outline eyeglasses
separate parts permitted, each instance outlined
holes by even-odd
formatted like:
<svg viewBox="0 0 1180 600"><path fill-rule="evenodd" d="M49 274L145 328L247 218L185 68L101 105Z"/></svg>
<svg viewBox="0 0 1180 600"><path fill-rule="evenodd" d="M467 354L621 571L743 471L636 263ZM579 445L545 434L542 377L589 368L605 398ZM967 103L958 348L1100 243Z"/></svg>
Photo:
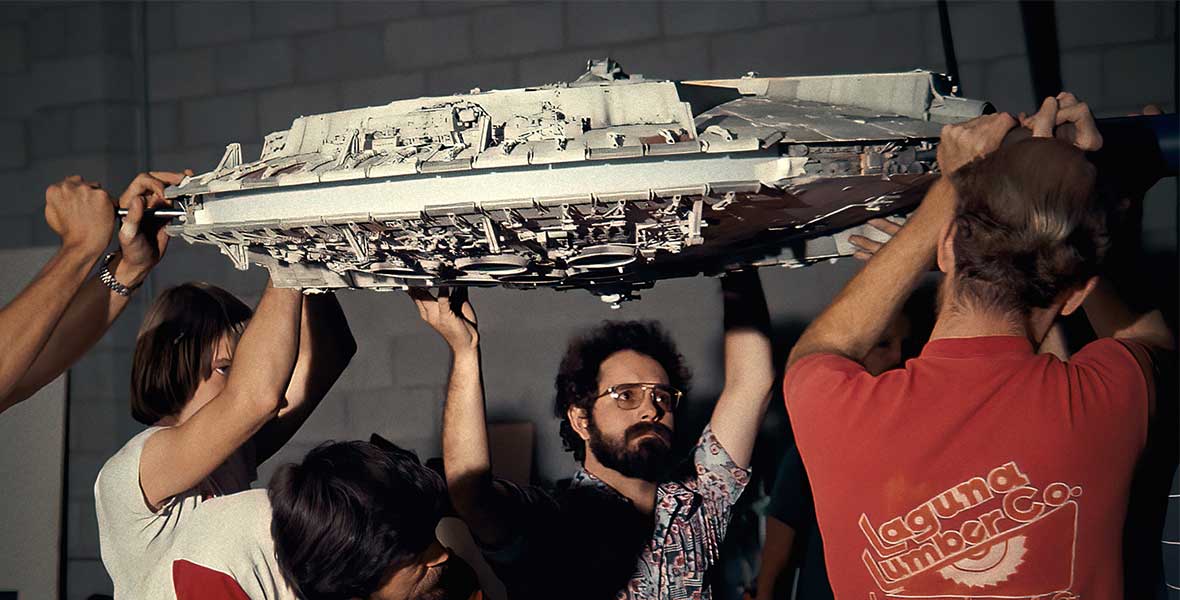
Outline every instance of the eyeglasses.
<svg viewBox="0 0 1180 600"><path fill-rule="evenodd" d="M675 410L684 393L670 385L650 383L628 383L608 387L606 391L596 396L595 400L609 395L615 400L619 408L626 410L632 410L641 406L645 397L650 397L653 403L666 412L671 412Z"/></svg>

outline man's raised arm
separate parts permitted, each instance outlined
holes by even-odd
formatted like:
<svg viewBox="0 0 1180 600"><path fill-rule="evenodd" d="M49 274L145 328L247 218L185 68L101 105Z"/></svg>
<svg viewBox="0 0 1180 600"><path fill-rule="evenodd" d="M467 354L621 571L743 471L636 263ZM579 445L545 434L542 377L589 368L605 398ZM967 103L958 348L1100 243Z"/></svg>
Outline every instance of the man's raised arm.
<svg viewBox="0 0 1180 600"><path fill-rule="evenodd" d="M767 408L775 377L768 310L757 270L729 273L721 279L724 308L724 336L725 384L711 419L713 433L737 465L744 468L749 465L757 433Z"/></svg>
<svg viewBox="0 0 1180 600"><path fill-rule="evenodd" d="M57 299L70 301L34 361L0 403L0 409L23 401L53 380L77 361L101 338L130 302L130 296L116 293L95 274L73 294L63 293ZM143 222L144 209L170 204L164 197L165 185L177 183L185 176L181 173L153 172L139 174L120 198L119 205L130 210L118 234L120 249L106 266L117 282L130 290L136 288L161 259L169 238L163 233L163 221Z"/></svg>
<svg viewBox="0 0 1180 600"><path fill-rule="evenodd" d="M427 289L412 288L410 293L422 319L440 334L447 343L452 353L451 369L443 417L442 445L445 476L453 506L480 543L493 546L506 542L511 534L507 526L508 520L500 511L502 505L493 481L487 429L478 332L476 316L463 288L441 288L436 299Z"/></svg>
<svg viewBox="0 0 1180 600"><path fill-rule="evenodd" d="M954 218L956 202L953 188L945 176L974 159L998 148L1005 134L1018 124L1016 120L1005 112L977 118L962 124L944 126L939 147L938 162L944 174L930 189L919 208L892 240L878 251L859 273L849 282L828 307L813 321L793 348L788 359L788 368L806 356L820 353L835 354L860 362L882 336L885 329L933 262L940 233Z"/></svg>
<svg viewBox="0 0 1180 600"><path fill-rule="evenodd" d="M72 176L47 188L45 215L50 228L62 238L62 246L26 288L10 303L0 310L0 339L5 340L6 348L0 355L0 413L35 392L36 388L21 384L43 350L61 319L110 239L114 226L114 205L109 195L95 183L86 181L79 176Z"/></svg>

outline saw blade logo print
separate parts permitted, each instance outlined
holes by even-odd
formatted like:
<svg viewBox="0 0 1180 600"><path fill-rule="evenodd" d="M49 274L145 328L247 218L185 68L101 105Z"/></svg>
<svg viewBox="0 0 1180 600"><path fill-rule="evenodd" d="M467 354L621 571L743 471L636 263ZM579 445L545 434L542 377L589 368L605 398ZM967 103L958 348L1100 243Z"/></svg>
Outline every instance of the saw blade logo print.
<svg viewBox="0 0 1180 600"><path fill-rule="evenodd" d="M1009 598L1074 597L1069 591L1073 578L1078 507L1076 498L1082 495L1081 487L1055 482L1040 488L1034 486L1014 461L957 484L908 511L876 526L862 513L858 524L868 543L861 559L883 594L895 598L998 597Z"/></svg>

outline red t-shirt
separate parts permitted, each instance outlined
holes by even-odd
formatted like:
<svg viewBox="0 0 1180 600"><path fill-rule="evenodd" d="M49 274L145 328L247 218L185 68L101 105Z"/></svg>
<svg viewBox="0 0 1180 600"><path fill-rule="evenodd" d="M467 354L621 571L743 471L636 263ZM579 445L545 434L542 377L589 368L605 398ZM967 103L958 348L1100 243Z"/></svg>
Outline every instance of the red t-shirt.
<svg viewBox="0 0 1180 600"><path fill-rule="evenodd" d="M932 340L906 367L872 377L856 362L830 354L809 355L791 367L785 378L785 397L797 443L810 479L832 587L837 599L956 598L1117 599L1122 593L1121 540L1132 469L1146 439L1151 380L1143 373L1151 358L1141 345L1105 339L1089 344L1065 363L1050 355L1035 355L1028 341L1016 336Z"/></svg>

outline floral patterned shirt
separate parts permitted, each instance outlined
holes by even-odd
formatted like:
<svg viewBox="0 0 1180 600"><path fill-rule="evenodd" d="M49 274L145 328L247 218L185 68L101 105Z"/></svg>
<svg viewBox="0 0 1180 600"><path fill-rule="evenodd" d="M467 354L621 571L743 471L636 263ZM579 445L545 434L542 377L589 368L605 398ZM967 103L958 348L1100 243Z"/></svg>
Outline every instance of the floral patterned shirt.
<svg viewBox="0 0 1180 600"><path fill-rule="evenodd" d="M643 518L649 535L634 548L635 564L628 579L620 580L613 597L622 600L707 600L712 597L706 574L718 557L734 505L749 481L749 470L737 466L707 426L693 451L691 464L676 477L657 486L654 514ZM601 579L594 570L620 555L626 561L626 536L606 533L611 524L597 522L594 515L585 515L586 502L580 498L595 497L609 520L626 521L629 515L617 511L621 507L637 517L638 513L624 496L582 468L575 475L568 489L556 498L535 488L523 488L507 482L498 482L516 499L520 528L515 540L498 549L485 549L486 558L506 584L511 600L526 598L579 597L603 597L587 590ZM628 521L631 532L638 528Z"/></svg>

